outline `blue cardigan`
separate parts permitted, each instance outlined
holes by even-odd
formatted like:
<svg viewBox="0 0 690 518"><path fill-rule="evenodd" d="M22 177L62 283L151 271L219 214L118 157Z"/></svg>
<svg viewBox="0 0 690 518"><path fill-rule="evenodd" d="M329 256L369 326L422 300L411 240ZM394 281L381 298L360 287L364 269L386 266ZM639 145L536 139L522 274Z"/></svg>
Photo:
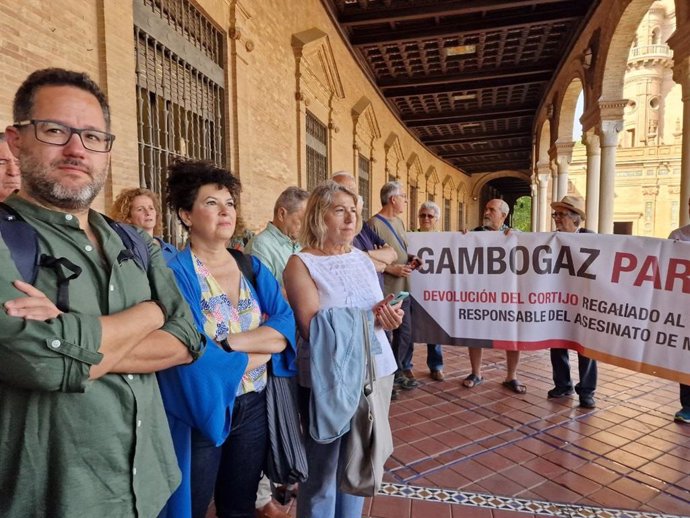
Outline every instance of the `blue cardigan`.
<svg viewBox="0 0 690 518"><path fill-rule="evenodd" d="M222 445L230 432L233 406L237 390L248 363L248 355L242 352L229 352L210 344L203 355L194 363L165 370L158 373L159 384L182 477L182 483L171 497L159 518L191 518L190 468L191 464L191 430L197 429L217 446ZM250 289L258 301L262 312L268 316L263 324L276 330L286 338L288 345L282 353L272 354L271 365L273 375L288 377L296 374L295 360L296 354L295 342L296 330L293 312L283 297L278 283L269 270L257 258L252 258L252 265L255 276L256 289L250 283ZM173 270L180 291L189 304L198 330L203 334L205 320L201 310L201 292L192 260L191 250L187 247L169 259L168 266ZM212 344L212 339L206 336L207 343Z"/></svg>

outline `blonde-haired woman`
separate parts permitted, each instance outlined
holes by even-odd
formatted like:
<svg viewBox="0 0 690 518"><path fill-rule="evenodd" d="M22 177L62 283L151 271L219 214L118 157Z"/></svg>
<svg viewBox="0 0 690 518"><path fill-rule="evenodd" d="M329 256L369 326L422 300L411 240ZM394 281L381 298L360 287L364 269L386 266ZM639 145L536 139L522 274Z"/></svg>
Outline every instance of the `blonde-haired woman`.
<svg viewBox="0 0 690 518"><path fill-rule="evenodd" d="M172 245L166 242L160 237L162 233L162 221L159 197L152 191L145 188L130 188L122 191L114 201L108 215L113 219L117 221L131 224L147 232L160 247L166 262L177 253L177 249Z"/></svg>
<svg viewBox="0 0 690 518"><path fill-rule="evenodd" d="M323 379L347 391L353 388L356 399L361 389L363 360L355 369L347 369L348 361L357 353L364 360L364 336L373 322L374 333L370 333L373 363L380 392L388 407L396 362L384 331L399 327L403 314L400 305L389 306L390 296L384 299L373 264L365 253L350 245L362 226L357 209L357 197L352 191L332 181L327 181L314 189L307 203L300 239L305 248L289 260L284 273L284 283L302 340L298 348L299 402L305 430L307 455L310 477L300 486L297 508L297 518L331 517L336 518L361 518L363 497L346 494L338 490L337 472L341 454L341 442L348 434L336 427L320 427L322 420L332 424L334 414L341 423L348 423L352 415L340 410L346 398L335 398L322 408L314 402L325 394ZM339 346L332 346L338 337L323 338L331 328L336 332L347 328L345 349L353 353L338 358ZM330 432L337 428L341 433L314 434L326 430ZM362 323L363 315L367 320L366 328Z"/></svg>

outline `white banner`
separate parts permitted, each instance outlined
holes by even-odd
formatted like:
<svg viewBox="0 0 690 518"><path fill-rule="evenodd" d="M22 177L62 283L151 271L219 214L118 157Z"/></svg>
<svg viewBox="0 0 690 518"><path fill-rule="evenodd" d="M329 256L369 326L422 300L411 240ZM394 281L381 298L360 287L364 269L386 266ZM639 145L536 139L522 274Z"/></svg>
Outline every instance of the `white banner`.
<svg viewBox="0 0 690 518"><path fill-rule="evenodd" d="M419 342L526 350L559 347L574 349L592 358L642 372L690 384L690 243L651 238L577 233L511 233L507 236L500 232L436 233L408 232L409 252L421 258L422 267L411 276L414 341Z"/></svg>

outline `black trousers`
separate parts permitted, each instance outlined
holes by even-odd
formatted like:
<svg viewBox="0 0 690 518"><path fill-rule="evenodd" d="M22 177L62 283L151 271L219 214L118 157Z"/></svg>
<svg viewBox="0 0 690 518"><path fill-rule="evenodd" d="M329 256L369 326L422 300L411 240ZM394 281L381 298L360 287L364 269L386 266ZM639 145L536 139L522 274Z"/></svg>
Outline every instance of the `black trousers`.
<svg viewBox="0 0 690 518"><path fill-rule="evenodd" d="M554 383L556 388L564 391L573 389L581 396L593 396L596 388L597 376L597 366L596 361L578 354L579 383L573 387L570 371L570 367L568 349L552 348L550 352Z"/></svg>
<svg viewBox="0 0 690 518"><path fill-rule="evenodd" d="M685 409L690 409L690 385L680 384L680 398L681 406Z"/></svg>

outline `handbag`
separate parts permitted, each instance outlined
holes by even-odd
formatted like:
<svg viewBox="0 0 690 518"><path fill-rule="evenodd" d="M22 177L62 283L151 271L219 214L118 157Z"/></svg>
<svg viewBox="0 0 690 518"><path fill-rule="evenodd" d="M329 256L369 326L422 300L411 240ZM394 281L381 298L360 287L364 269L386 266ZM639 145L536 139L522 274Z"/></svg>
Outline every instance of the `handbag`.
<svg viewBox="0 0 690 518"><path fill-rule="evenodd" d="M393 379L392 375L376 380L375 368L371 353L369 330L370 326L364 311L364 339L367 367L367 373L358 406L352 418L349 432L345 437L338 468L339 490L345 493L361 496L373 496L381 489L385 462L393 451L393 441L388 418Z"/></svg>
<svg viewBox="0 0 690 518"><path fill-rule="evenodd" d="M267 376L266 397L269 444L266 463L266 474L273 484L292 484L306 481L308 474L308 468L305 447L299 419L296 399L294 377L280 377L272 375Z"/></svg>

